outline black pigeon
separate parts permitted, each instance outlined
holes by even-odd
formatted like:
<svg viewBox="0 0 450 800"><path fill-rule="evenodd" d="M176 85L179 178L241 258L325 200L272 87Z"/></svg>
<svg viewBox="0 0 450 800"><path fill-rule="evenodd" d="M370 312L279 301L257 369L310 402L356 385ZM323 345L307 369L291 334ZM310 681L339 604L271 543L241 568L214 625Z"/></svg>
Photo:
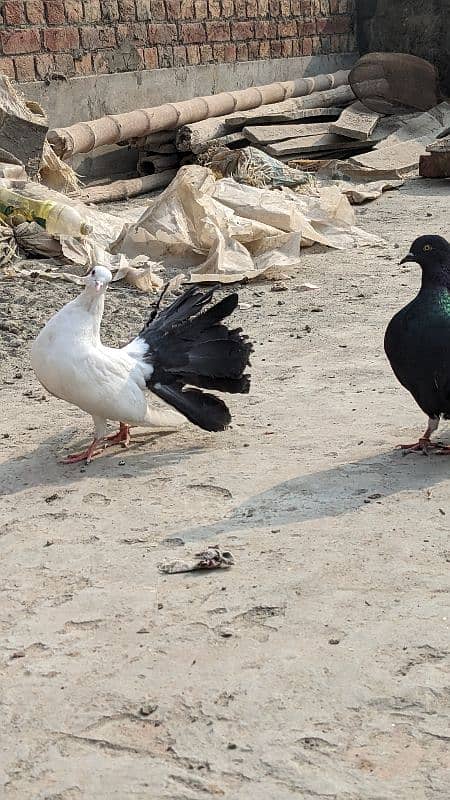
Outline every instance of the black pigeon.
<svg viewBox="0 0 450 800"><path fill-rule="evenodd" d="M394 372L400 382L412 395L419 406L428 417L428 427L416 444L401 446L407 452L421 451L426 455L431 448L438 449L441 454L450 454L450 448L430 440L433 432L437 429L441 418L450 419L450 243L440 236L420 236L413 244L410 251L400 263L415 262L422 267L422 286L416 298L394 316L387 328L385 336L385 351Z"/></svg>

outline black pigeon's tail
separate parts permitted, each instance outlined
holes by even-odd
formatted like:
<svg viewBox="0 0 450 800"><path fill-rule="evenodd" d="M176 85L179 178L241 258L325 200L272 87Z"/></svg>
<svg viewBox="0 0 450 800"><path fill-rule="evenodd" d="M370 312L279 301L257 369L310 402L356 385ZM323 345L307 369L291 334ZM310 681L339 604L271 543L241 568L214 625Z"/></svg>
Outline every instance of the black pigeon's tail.
<svg viewBox="0 0 450 800"><path fill-rule="evenodd" d="M190 420L194 424L208 431L222 431L231 423L231 416L228 408L222 400L202 390L209 389L227 393L249 393L250 375L245 373L253 347L240 328L231 329L222 321L232 314L238 303L238 296L235 292L204 311L217 288L216 286L206 291L192 287L165 309L150 319L138 338L147 344L148 350L144 357L145 361L153 366L153 372L147 381L148 388Z"/></svg>

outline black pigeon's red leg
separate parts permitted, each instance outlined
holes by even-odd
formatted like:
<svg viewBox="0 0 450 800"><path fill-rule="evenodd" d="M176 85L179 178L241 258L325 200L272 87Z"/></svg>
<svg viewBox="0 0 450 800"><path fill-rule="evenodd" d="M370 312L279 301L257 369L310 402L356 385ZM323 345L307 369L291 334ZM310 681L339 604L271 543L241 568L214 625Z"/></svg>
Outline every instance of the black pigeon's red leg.
<svg viewBox="0 0 450 800"><path fill-rule="evenodd" d="M118 433L106 437L107 447L117 444L122 444L123 447L128 448L130 441L130 426L124 423L120 422L120 428Z"/></svg>
<svg viewBox="0 0 450 800"><path fill-rule="evenodd" d="M105 448L104 440L100 439L94 439L90 446L86 450L70 454L67 458L61 460L61 464L74 464L83 461L87 464L89 464L95 456L101 454Z"/></svg>
<svg viewBox="0 0 450 800"><path fill-rule="evenodd" d="M439 418L435 419L429 418L428 426L422 437L419 438L418 442L413 444L399 445L399 448L403 450L405 455L415 452L421 452L425 455L429 455L429 451L433 449L437 449L441 451L443 449L440 443L431 441L431 435L437 430L439 423Z"/></svg>

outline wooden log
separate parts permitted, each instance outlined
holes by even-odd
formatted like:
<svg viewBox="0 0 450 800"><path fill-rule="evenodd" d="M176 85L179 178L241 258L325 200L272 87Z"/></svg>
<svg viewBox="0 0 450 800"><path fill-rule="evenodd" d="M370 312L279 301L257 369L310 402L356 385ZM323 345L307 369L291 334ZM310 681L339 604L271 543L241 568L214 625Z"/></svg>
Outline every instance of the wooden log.
<svg viewBox="0 0 450 800"><path fill-rule="evenodd" d="M129 139L135 139L160 131L173 129L198 121L264 105L284 101L288 98L309 95L314 92L322 92L331 87L348 86L349 71L342 70L332 74L325 74L283 82L277 82L263 86L253 86L243 90L223 92L219 94L166 104L152 108L140 109L121 114L105 116L99 119L49 131L48 139L58 156L66 158L76 154L89 152L104 145L113 144Z"/></svg>
<svg viewBox="0 0 450 800"><path fill-rule="evenodd" d="M369 139L382 115L366 108L360 101L356 101L342 112L338 120L330 125L330 132L356 140L365 141Z"/></svg>
<svg viewBox="0 0 450 800"><path fill-rule="evenodd" d="M96 204L131 198L160 189L166 188L177 174L177 170L169 170L160 173L129 179L116 181L106 185L101 185L89 187L82 191L79 197L83 202Z"/></svg>
<svg viewBox="0 0 450 800"><path fill-rule="evenodd" d="M290 139L295 138L311 136L315 136L320 134L329 133L330 123L315 123L311 124L305 124L295 125L291 124L283 125L251 126L243 128L243 133L250 141L261 145L265 145Z"/></svg>
<svg viewBox="0 0 450 800"><path fill-rule="evenodd" d="M301 137L271 144L264 149L271 155L277 157L297 154L311 154L323 151L329 153L343 151L350 152L354 150L360 150L363 143L349 140L334 134L323 134L318 136L306 137ZM373 145L372 141L369 146Z"/></svg>
<svg viewBox="0 0 450 800"><path fill-rule="evenodd" d="M247 125L254 124L254 121L269 114L283 114L287 112L298 112L307 109L316 109L343 107L355 100L354 93L348 85L344 85L336 88L321 92L316 92L307 96L290 99L286 101L238 113L226 116L226 123L228 128L241 128Z"/></svg>
<svg viewBox="0 0 450 800"><path fill-rule="evenodd" d="M297 122L306 124L320 121L327 122L335 121L340 116L342 109L337 107L310 109L300 109L292 111L279 112L271 110L267 113L263 110L267 107L260 107L260 114L248 119L238 115L233 115L233 124L229 123L230 117L227 117L227 127L231 129L235 127L243 127L247 125L255 126L265 124L280 124ZM273 109L273 105L269 108Z"/></svg>
<svg viewBox="0 0 450 800"><path fill-rule="evenodd" d="M211 140L227 135L229 131L226 125L226 117L222 116L204 120L181 127L177 132L176 139L176 145L178 150L184 152L191 151L196 154L200 153Z"/></svg>
<svg viewBox="0 0 450 800"><path fill-rule="evenodd" d="M232 150L236 147L245 147L249 142L243 132L237 131L238 132L228 133L227 135L213 139L205 143L202 148L196 155L198 155L206 151L210 146L219 147L230 147Z"/></svg>

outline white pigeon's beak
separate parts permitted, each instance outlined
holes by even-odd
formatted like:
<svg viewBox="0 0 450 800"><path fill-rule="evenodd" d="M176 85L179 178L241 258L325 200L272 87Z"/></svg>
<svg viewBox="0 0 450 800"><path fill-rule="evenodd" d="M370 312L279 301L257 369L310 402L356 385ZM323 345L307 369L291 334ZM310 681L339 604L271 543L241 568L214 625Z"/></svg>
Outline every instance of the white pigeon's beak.
<svg viewBox="0 0 450 800"><path fill-rule="evenodd" d="M103 287L103 283L99 281L95 281L94 285L96 293L100 293L102 291Z"/></svg>

